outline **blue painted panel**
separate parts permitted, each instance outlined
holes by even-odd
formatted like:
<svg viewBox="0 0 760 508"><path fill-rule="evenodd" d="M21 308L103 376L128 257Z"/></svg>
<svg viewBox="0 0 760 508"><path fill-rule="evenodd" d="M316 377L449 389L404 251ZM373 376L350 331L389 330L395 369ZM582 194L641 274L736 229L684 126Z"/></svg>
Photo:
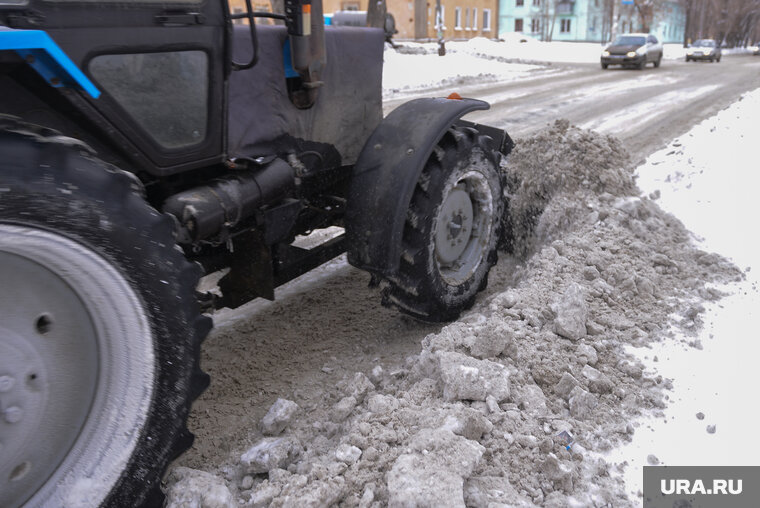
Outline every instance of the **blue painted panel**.
<svg viewBox="0 0 760 508"><path fill-rule="evenodd" d="M291 47L289 37L285 42L283 49L283 61L285 73L285 78L290 78L299 77L298 71L295 71L292 65L291 51Z"/></svg>
<svg viewBox="0 0 760 508"><path fill-rule="evenodd" d="M85 91L93 98L99 98L100 92L95 86L53 40L44 31L36 30L20 30L0 27L0 50L14 50L53 87L72 86Z"/></svg>

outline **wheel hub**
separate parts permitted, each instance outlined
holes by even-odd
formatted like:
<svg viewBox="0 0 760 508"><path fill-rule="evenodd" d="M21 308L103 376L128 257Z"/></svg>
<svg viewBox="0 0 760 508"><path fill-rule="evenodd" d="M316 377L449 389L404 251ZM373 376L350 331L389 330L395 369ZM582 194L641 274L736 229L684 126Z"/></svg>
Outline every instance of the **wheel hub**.
<svg viewBox="0 0 760 508"><path fill-rule="evenodd" d="M436 250L439 260L445 264L450 264L459 258L467 246L467 242L472 234L472 226L473 208L470 196L465 190L465 186L461 185L450 192L443 204L439 216L439 233L436 237Z"/></svg>
<svg viewBox="0 0 760 508"><path fill-rule="evenodd" d="M0 297L0 315L4 316L0 334L3 340L0 344L0 480L0 486L16 493L15 502L23 501L34 493L40 478L46 478L53 474L80 433L92 405L97 381L97 344L94 328L84 304L70 286L57 275L26 256L0 251L0 275L15 290Z"/></svg>
<svg viewBox="0 0 760 508"><path fill-rule="evenodd" d="M0 343L0 395L0 461L4 466L2 483L9 482L12 488L18 485L32 469L31 455L26 453L25 447L29 446L30 429L36 429L36 424L41 420L41 410L47 397L41 374L44 370L42 359L23 338L6 327L0 327L0 335L3 339Z"/></svg>
<svg viewBox="0 0 760 508"><path fill-rule="evenodd" d="M456 214L452 219L449 225L449 234L452 240L457 238L460 233L466 233L468 228L464 227L463 229L463 224L467 217L463 215L460 210L460 213Z"/></svg>
<svg viewBox="0 0 760 508"><path fill-rule="evenodd" d="M484 174L478 171L469 171L455 182L446 195L439 209L435 227L435 259L439 272L446 282L453 285L458 285L469 279L474 270L479 266L490 241L493 227L493 198L488 181Z"/></svg>
<svg viewBox="0 0 760 508"><path fill-rule="evenodd" d="M0 224L0 275L4 288L0 295L0 506L13 508L28 503L45 507L75 505L84 488L92 499L102 499L119 477L139 435L140 424L144 421L152 391L154 358L148 322L139 300L122 275L92 250L60 235L35 228Z"/></svg>

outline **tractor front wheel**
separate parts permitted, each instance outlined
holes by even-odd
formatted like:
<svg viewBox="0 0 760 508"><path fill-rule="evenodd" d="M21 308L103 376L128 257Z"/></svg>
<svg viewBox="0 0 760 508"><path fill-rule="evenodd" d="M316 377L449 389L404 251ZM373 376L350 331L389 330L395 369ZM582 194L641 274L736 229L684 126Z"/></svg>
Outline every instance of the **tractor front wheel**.
<svg viewBox="0 0 760 508"><path fill-rule="evenodd" d="M185 425L191 401L207 386L207 376L200 371L198 362L200 341L210 329L210 321L200 315L193 291L201 271L175 249L171 222L148 205L137 192L134 178L92 157L84 145L51 131L0 117L0 153L0 288L0 418L0 506L13 508L21 506L158 506L163 502L159 483L168 463L191 444L192 438Z"/></svg>
<svg viewBox="0 0 760 508"><path fill-rule="evenodd" d="M404 233L399 273L391 279L385 295L387 301L393 303L404 312L426 321L446 321L454 319L464 310L472 306L477 293L486 287L489 270L497 261L497 248L502 232L502 220L505 204L498 170L499 154L493 149L491 137L480 135L475 129L458 127L448 130L436 147L423 170L415 190L407 216Z"/></svg>

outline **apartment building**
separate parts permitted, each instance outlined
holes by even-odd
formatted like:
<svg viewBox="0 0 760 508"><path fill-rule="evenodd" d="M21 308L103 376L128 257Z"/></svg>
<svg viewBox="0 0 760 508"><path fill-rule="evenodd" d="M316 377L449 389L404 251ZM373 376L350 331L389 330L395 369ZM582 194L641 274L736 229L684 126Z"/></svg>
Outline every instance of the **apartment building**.
<svg viewBox="0 0 760 508"><path fill-rule="evenodd" d="M394 38L398 40L435 40L438 36L438 27L445 40L463 40L475 37L498 38L498 32L499 0L441 0L441 14L437 16L435 0L386 0L386 10L394 16L397 33ZM323 0L323 12L328 15L340 10L367 11L368 0ZM255 11L271 11L270 1L253 0ZM245 0L230 0L231 12L244 12Z"/></svg>
<svg viewBox="0 0 760 508"><path fill-rule="evenodd" d="M508 37L510 33L519 33L540 40L598 42L607 42L615 34L642 31L642 24L635 6L631 4L621 4L615 5L614 0L500 0L500 10L499 29L500 37ZM659 3L649 30L663 42L670 43L682 42L685 28L685 11L682 5L674 0Z"/></svg>

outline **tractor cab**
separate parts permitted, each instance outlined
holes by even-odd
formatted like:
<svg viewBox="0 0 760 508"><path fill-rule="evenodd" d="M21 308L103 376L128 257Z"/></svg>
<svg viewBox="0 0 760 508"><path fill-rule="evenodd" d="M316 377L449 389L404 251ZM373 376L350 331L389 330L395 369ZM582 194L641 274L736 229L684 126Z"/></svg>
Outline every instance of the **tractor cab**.
<svg viewBox="0 0 760 508"><path fill-rule="evenodd" d="M246 149L281 142L283 135L319 141L339 140L340 150L350 161L355 160L362 143L381 118L382 31L369 29L328 29L326 35L321 18L321 3L287 2L285 14L244 12L230 15L225 2L81 2L32 0L28 3L0 2L1 36L7 45L34 34L52 50L37 49L14 55L6 51L5 58L32 61L36 76L25 66L18 67L31 89L0 100L5 113L53 123L65 133L73 128L70 115L39 119L29 112L40 92L52 101L59 102L102 129L88 135L112 143L118 139L120 156L139 171L162 177L252 154ZM259 18L280 18L282 25L254 23ZM361 120L363 129L345 129ZM336 107L342 111L339 122L334 120ZM81 93L66 88L67 83L75 85ZM60 94L46 88L58 88Z"/></svg>

